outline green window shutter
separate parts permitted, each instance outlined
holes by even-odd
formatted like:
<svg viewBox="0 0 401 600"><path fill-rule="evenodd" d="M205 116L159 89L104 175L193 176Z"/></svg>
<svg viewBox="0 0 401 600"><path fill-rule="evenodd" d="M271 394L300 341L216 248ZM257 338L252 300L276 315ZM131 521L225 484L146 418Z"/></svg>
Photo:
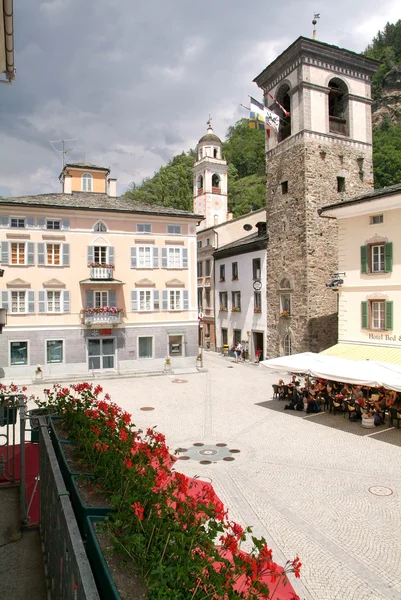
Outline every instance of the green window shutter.
<svg viewBox="0 0 401 600"><path fill-rule="evenodd" d="M389 243L385 243L384 246L385 269L385 272L392 272L392 264L393 260L392 251L392 244L391 242Z"/></svg>
<svg viewBox="0 0 401 600"><path fill-rule="evenodd" d="M363 301L362 303L361 301L361 325L362 329L368 329L368 303L367 301Z"/></svg>
<svg viewBox="0 0 401 600"><path fill-rule="evenodd" d="M361 246L360 251L361 249L361 273L366 275L369 271L368 270L368 246Z"/></svg>
<svg viewBox="0 0 401 600"><path fill-rule="evenodd" d="M392 330L393 328L393 302L391 301L389 302L385 302L385 329L388 330Z"/></svg>

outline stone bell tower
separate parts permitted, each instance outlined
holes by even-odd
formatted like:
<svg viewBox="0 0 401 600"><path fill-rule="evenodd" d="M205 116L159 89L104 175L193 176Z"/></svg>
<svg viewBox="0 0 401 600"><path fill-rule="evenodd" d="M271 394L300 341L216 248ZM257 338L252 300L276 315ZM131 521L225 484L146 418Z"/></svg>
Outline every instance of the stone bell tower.
<svg viewBox="0 0 401 600"><path fill-rule="evenodd" d="M335 221L321 218L317 212L320 207L366 193L373 185L371 102L371 76L377 70L379 63L356 53L301 36L253 80L264 90L264 104L281 118L278 132L272 127L266 138L268 247L267 252L267 355L271 357L308 351L319 352L337 342L337 294L325 286L331 274L337 272L337 230Z"/></svg>
<svg viewBox="0 0 401 600"><path fill-rule="evenodd" d="M207 132L199 141L197 147L197 159L194 165L194 213L205 215L205 218L198 227L198 231L225 222L227 218L227 163L222 157L222 143L218 136L213 133L210 120L209 118Z"/></svg>

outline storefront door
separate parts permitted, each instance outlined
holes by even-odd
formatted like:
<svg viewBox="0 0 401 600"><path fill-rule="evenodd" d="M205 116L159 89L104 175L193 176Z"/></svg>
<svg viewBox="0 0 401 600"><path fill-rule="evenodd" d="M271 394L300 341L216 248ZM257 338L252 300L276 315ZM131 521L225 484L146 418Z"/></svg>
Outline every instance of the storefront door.
<svg viewBox="0 0 401 600"><path fill-rule="evenodd" d="M94 370L115 369L115 338L107 338L105 339L88 339L88 366L90 370Z"/></svg>

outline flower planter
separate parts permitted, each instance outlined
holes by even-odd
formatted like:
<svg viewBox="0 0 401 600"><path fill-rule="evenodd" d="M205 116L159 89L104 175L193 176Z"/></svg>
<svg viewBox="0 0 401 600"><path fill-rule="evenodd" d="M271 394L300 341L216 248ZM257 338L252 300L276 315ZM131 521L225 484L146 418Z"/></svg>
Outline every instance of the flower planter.
<svg viewBox="0 0 401 600"><path fill-rule="evenodd" d="M81 534L85 540L87 534L88 524L87 517L91 516L96 517L104 517L108 515L112 509L110 506L92 506L87 504L82 496L77 483L78 476L74 475L71 478L70 498ZM91 477L85 476L85 479L91 479Z"/></svg>
<svg viewBox="0 0 401 600"><path fill-rule="evenodd" d="M97 537L92 523L104 521L104 517L96 516L88 516L86 529L87 531L86 546L86 550L89 561L92 568L93 575L97 585L99 594L102 600L122 600L115 585L105 560L97 539Z"/></svg>
<svg viewBox="0 0 401 600"><path fill-rule="evenodd" d="M47 425L49 425L50 418L52 414L52 408L40 408L36 409L28 410L27 415L30 419L31 435L31 443L39 443L39 417L45 417Z"/></svg>
<svg viewBox="0 0 401 600"><path fill-rule="evenodd" d="M50 416L49 421L49 427L50 435L53 445L57 458L58 459L59 458L60 448L58 441L60 441L57 431L55 427L55 423L61 421L63 417L59 416ZM66 441L68 440L63 440Z"/></svg>
<svg viewBox="0 0 401 600"><path fill-rule="evenodd" d="M85 472L81 472L71 467L64 452L63 447L67 446L74 447L73 442L66 440L57 440L58 450L58 454L56 451L56 454L60 468L67 489L71 494L73 486L73 477L81 475L92 477L92 473Z"/></svg>

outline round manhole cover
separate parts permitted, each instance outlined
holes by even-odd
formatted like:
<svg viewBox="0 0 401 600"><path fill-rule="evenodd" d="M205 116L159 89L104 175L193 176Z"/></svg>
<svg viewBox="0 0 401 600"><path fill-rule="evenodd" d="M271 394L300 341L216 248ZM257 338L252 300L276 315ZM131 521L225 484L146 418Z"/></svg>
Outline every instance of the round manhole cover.
<svg viewBox="0 0 401 600"><path fill-rule="evenodd" d="M389 496L393 494L393 491L389 488L382 486L374 486L369 488L369 492L375 495L382 496Z"/></svg>
<svg viewBox="0 0 401 600"><path fill-rule="evenodd" d="M139 409L142 411L152 411L155 409L152 407L143 407Z"/></svg>
<svg viewBox="0 0 401 600"><path fill-rule="evenodd" d="M206 465L211 464L212 461L206 460L202 460L201 459L200 464Z"/></svg>
<svg viewBox="0 0 401 600"><path fill-rule="evenodd" d="M215 455L217 454L217 450L209 449L199 450L199 454L204 455Z"/></svg>

